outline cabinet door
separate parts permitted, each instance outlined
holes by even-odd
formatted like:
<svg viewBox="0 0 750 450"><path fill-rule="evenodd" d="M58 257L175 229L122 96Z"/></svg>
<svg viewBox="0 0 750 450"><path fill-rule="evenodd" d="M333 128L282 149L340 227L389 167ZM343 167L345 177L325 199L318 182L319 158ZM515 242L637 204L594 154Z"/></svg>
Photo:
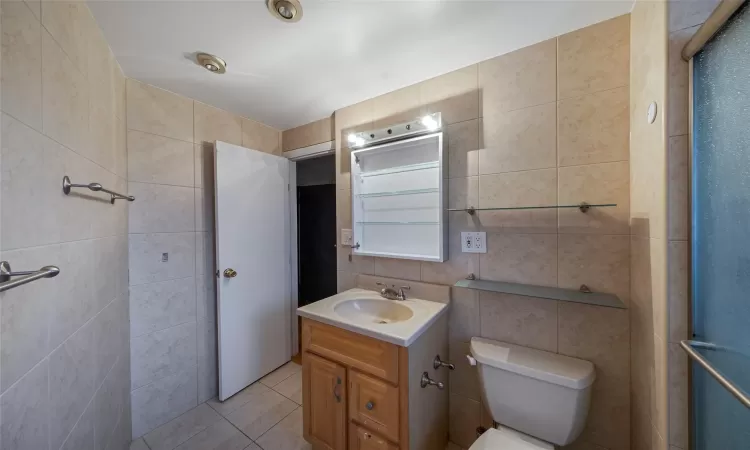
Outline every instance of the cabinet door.
<svg viewBox="0 0 750 450"><path fill-rule="evenodd" d="M392 444L385 439L365 429L360 427L353 423L351 423L349 432L350 440L349 450L398 450L398 447Z"/></svg>
<svg viewBox="0 0 750 450"><path fill-rule="evenodd" d="M346 407L347 403L346 394L346 369L342 366L306 352L303 355L303 386L304 436L307 441L313 444L315 449L346 450Z"/></svg>
<svg viewBox="0 0 750 450"><path fill-rule="evenodd" d="M349 412L350 418L367 428L377 432L394 442L399 442L399 388L395 387L384 381L350 370L349 375Z"/></svg>

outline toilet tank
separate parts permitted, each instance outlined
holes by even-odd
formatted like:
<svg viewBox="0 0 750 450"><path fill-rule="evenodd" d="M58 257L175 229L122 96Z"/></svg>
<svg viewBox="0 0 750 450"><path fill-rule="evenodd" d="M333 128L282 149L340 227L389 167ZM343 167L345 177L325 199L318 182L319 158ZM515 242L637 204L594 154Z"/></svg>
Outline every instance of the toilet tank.
<svg viewBox="0 0 750 450"><path fill-rule="evenodd" d="M579 436L584 427L589 408L591 389L595 376L594 365L587 361L507 343L474 337L470 344L471 356L476 360L485 404L496 422L545 441L561 446L571 443Z"/></svg>

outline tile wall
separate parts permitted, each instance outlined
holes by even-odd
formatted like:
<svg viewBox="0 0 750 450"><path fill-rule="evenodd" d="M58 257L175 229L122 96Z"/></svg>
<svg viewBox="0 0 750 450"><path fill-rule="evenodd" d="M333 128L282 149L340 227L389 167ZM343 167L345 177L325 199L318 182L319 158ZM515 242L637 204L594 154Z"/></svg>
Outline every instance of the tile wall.
<svg viewBox="0 0 750 450"><path fill-rule="evenodd" d="M669 4L668 18L669 46L668 111L667 194L667 259L668 315L669 319L667 336L668 358L668 405L669 423L668 442L671 450L689 450L689 393L687 356L679 346L679 340L689 339L689 311L690 307L689 290L689 157L689 66L681 57L681 50L718 4L720 0L686 1L671 0Z"/></svg>
<svg viewBox="0 0 750 450"><path fill-rule="evenodd" d="M214 241L214 193L213 142L218 140L276 154L281 154L280 131L196 101L129 79L127 83L127 114L128 188L137 198L129 213L131 350L132 369L131 390L133 423L132 436L139 437L217 395L216 299L214 279L215 266Z"/></svg>
<svg viewBox="0 0 750 450"><path fill-rule="evenodd" d="M301 148L334 140L333 117L329 117L291 129L283 131L282 136L282 147L284 152Z"/></svg>
<svg viewBox="0 0 750 450"><path fill-rule="evenodd" d="M413 119L427 112L442 112L447 135L449 208L472 206L487 207L580 203L616 203L618 207L592 210L585 215L576 209L478 213L473 217L461 212L449 213L449 261L438 263L351 256L345 248L338 249L338 289L352 288L357 273L451 285L471 273L483 279L575 288L584 283L598 291L616 293L626 304L630 304L630 249L629 104L630 16L624 15L335 111L337 183L337 228L351 228L350 160L346 137L350 131L376 128ZM581 437L570 448L630 449L630 323L628 311L546 300L454 289L450 321L450 360L458 365L450 380L450 440L462 447L471 446L477 425L491 426L491 419L481 406L477 375L464 358L471 336L483 336L590 360L596 365L597 375L588 423ZM487 231L488 254L461 254L459 247L459 231Z"/></svg>
<svg viewBox="0 0 750 450"><path fill-rule="evenodd" d="M631 287L632 299L630 312L631 324L631 375L632 381L631 398L632 448L637 449L665 449L668 434L667 413L666 333L667 329L666 292L666 199L666 129L669 113L666 107L667 85L667 2L637 1L631 14L631 246ZM650 124L645 120L650 102L656 102L658 113L655 122Z"/></svg>
<svg viewBox="0 0 750 450"><path fill-rule="evenodd" d="M97 182L120 193L128 191L125 140L125 78L85 3L39 2L1 1L2 55L1 149L0 155L2 170L0 226L1 258L10 262L14 270L35 270L46 265L57 265L62 272L54 279L43 279L0 294L0 448L6 450L127 449L130 441L130 377L127 263L128 203L121 200L112 205L107 195L78 189L66 197L62 192L62 176L67 175L76 183Z"/></svg>

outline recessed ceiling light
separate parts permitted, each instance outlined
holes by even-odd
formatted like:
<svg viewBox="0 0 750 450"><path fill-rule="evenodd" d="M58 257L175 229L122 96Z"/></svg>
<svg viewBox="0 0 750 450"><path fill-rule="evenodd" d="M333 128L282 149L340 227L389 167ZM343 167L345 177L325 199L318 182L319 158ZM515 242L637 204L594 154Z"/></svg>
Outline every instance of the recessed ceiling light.
<svg viewBox="0 0 750 450"><path fill-rule="evenodd" d="M207 70L213 73L222 74L226 72L226 62L222 59L214 55L209 54L205 53L198 53L196 56L197 63L202 66Z"/></svg>
<svg viewBox="0 0 750 450"><path fill-rule="evenodd" d="M296 22L300 20L303 14L301 5L298 0L267 0L267 6L270 13L278 19L284 22Z"/></svg>

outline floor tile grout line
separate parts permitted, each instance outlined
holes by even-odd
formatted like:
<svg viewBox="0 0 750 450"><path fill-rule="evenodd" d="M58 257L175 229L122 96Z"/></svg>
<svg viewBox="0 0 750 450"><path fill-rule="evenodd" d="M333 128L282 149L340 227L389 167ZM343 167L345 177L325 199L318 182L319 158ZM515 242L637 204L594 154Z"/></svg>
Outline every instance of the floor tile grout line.
<svg viewBox="0 0 750 450"><path fill-rule="evenodd" d="M259 436L258 435L258 440L273 429L274 428L293 413L297 411L301 406L296 404L297 403L293 402L296 406L292 411L287 414L278 421L272 425L269 429L264 432ZM256 443L258 442L255 443L260 446L261 445Z"/></svg>

